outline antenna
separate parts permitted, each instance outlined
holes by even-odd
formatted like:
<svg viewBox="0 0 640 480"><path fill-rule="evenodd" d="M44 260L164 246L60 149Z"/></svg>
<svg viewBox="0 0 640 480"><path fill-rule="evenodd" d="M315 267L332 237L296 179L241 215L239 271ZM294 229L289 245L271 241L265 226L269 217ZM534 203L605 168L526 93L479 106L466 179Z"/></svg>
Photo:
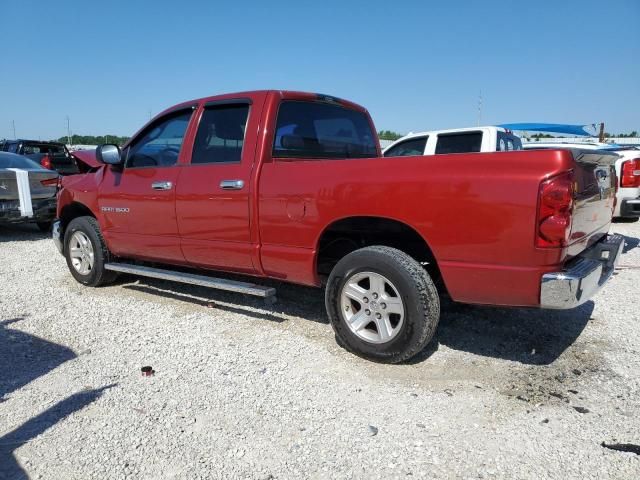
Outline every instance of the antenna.
<svg viewBox="0 0 640 480"><path fill-rule="evenodd" d="M15 124L15 120L12 120L12 125L13 135L14 141L16 138L16 133Z"/></svg>
<svg viewBox="0 0 640 480"><path fill-rule="evenodd" d="M479 93L478 104L478 118L477 122L478 122L477 126L479 126L481 125L482 117L482 109L483 103L482 92L481 89Z"/></svg>

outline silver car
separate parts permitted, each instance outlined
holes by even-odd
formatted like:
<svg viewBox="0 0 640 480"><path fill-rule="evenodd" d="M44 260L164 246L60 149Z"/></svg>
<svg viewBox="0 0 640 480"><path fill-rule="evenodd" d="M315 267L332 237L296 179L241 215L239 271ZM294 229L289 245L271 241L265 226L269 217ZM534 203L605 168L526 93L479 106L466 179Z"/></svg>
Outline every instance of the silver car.
<svg viewBox="0 0 640 480"><path fill-rule="evenodd" d="M56 171L47 170L32 160L23 156L6 152L0 152L0 224L31 223L36 223L39 229L43 231L49 230L56 213L56 194L59 175Z"/></svg>

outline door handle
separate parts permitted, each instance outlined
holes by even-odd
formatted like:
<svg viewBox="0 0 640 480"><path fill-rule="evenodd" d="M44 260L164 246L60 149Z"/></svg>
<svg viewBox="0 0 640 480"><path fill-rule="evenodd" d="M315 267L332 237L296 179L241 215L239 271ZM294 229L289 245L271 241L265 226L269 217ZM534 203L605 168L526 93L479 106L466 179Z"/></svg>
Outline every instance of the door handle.
<svg viewBox="0 0 640 480"><path fill-rule="evenodd" d="M153 182L151 185L152 189L157 190L170 190L173 186L172 182L168 181L159 181L157 182Z"/></svg>
<svg viewBox="0 0 640 480"><path fill-rule="evenodd" d="M243 188L244 186L244 181L242 180L222 180L220 183L220 188L227 190L238 190Z"/></svg>

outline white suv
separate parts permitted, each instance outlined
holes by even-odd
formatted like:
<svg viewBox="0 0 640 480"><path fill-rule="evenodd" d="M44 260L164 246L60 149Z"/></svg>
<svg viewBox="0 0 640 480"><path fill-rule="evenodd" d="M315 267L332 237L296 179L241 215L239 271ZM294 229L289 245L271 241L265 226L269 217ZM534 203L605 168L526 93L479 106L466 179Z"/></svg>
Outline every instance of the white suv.
<svg viewBox="0 0 640 480"><path fill-rule="evenodd" d="M492 126L484 126L482 127L474 127L411 133L395 141L383 150L384 157L461 153L508 151L522 149L522 141L508 129Z"/></svg>

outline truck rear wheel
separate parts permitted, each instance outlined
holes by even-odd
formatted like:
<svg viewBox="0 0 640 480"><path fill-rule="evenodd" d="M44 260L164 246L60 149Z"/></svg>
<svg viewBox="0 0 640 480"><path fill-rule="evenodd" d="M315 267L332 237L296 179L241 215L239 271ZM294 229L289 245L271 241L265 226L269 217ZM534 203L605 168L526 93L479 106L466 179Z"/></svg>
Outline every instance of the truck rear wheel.
<svg viewBox="0 0 640 480"><path fill-rule="evenodd" d="M372 246L357 250L343 257L331 271L325 294L325 305L334 331L340 342L350 351L367 359L385 363L396 363L409 359L421 351L433 337L439 320L440 308L437 290L427 271L414 259L402 251L387 246Z"/></svg>
<svg viewBox="0 0 640 480"><path fill-rule="evenodd" d="M64 251L68 267L74 278L82 284L95 287L112 282L118 275L114 272L105 270L104 266L110 259L110 254L100 230L99 224L95 218L88 216L84 216L73 219L66 228L64 238Z"/></svg>

